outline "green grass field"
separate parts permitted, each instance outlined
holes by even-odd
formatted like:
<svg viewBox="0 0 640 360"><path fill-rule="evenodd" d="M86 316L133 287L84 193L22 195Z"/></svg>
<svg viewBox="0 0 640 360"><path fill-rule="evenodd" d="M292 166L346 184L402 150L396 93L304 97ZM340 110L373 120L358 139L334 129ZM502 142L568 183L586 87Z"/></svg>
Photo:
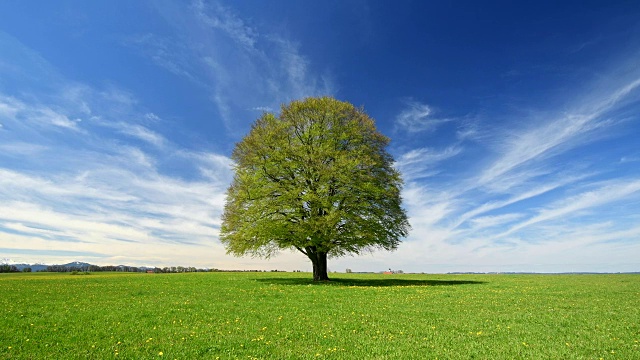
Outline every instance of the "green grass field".
<svg viewBox="0 0 640 360"><path fill-rule="evenodd" d="M640 359L640 275L383 275L331 274L335 280L325 284L312 284L308 273L215 273L159 274L97 273L86 276L63 274L34 273L30 274L0 274L0 359L399 359Z"/></svg>

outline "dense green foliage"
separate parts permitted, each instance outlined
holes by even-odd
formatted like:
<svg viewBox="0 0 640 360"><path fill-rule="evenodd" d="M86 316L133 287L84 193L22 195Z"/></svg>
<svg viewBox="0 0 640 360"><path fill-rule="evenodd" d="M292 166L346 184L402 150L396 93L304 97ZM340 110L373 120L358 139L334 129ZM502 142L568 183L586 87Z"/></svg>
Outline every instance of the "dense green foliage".
<svg viewBox="0 0 640 360"><path fill-rule="evenodd" d="M235 177L227 193L220 238L230 254L268 257L281 249L296 249L309 257L313 264L315 280L327 280L326 258L376 249L394 250L409 230L407 216L401 206L400 190L402 185L400 174L393 168L393 158L384 149L390 140L376 130L374 121L361 110L348 103L324 97L295 101L283 107L279 116L267 113L257 120L248 135L237 144L232 156L235 163Z"/></svg>
<svg viewBox="0 0 640 360"><path fill-rule="evenodd" d="M196 273L174 274L98 273L87 276L71 276L67 273L0 274L0 309L0 359L336 359L640 359L640 275L380 275L340 274L330 283L315 283L304 273Z"/></svg>

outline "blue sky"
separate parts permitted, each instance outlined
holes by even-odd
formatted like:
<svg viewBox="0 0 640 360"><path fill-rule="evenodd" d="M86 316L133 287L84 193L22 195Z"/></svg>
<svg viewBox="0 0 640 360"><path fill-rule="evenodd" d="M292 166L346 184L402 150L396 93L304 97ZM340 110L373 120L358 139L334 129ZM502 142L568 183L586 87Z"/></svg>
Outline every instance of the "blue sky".
<svg viewBox="0 0 640 360"><path fill-rule="evenodd" d="M499 2L353 1L17 1L0 1L0 258L16 262L60 263L77 260L103 265L116 264L159 266L182 265L231 269L311 270L308 259L288 250L269 260L228 257L218 239L224 193L232 178L230 152L262 111L277 111L282 103L307 96L330 95L363 107L392 142L389 148L405 180L404 201L413 229L398 250L330 260L330 271L379 271L389 268L417 272L479 271L640 271L640 4L634 1Z"/></svg>

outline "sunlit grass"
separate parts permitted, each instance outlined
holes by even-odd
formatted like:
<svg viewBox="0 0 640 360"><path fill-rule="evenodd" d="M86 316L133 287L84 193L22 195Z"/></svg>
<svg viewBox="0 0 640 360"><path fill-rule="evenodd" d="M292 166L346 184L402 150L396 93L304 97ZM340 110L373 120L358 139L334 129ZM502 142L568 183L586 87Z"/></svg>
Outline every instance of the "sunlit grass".
<svg viewBox="0 0 640 360"><path fill-rule="evenodd" d="M93 273L89 276L36 273L32 274L1 274L0 321L0 359L309 359L435 359L551 358L558 359L640 359L640 275L379 275L331 274L336 280L325 284L313 284L306 273L210 273L162 274Z"/></svg>

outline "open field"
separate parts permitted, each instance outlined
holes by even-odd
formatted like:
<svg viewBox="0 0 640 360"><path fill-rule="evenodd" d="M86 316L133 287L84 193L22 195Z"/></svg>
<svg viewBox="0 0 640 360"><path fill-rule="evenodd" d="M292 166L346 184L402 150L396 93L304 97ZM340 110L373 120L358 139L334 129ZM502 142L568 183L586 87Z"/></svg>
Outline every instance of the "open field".
<svg viewBox="0 0 640 360"><path fill-rule="evenodd" d="M640 359L640 275L381 275L331 274L335 280L327 284L311 284L309 273L209 273L163 274L97 273L86 276L64 274L35 273L31 274L0 274L0 359L318 359L513 359Z"/></svg>

